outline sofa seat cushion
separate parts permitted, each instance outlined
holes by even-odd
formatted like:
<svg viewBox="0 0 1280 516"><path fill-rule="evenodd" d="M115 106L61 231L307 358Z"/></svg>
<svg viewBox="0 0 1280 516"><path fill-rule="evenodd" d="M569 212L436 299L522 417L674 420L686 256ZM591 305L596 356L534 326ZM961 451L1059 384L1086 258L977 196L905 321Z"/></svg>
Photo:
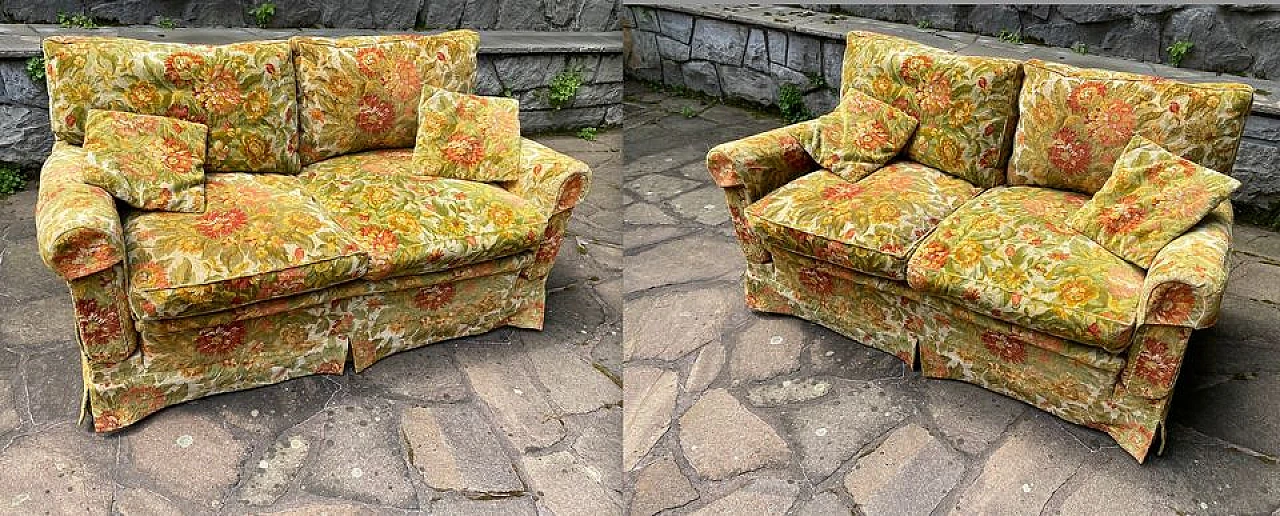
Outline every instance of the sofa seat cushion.
<svg viewBox="0 0 1280 516"><path fill-rule="evenodd" d="M417 175L413 172L412 149L393 149L352 154L330 159L305 167L300 177L306 191L318 201L338 223L348 230L371 259L367 280L428 273L512 255L536 248L548 220L535 206L522 198L495 185L469 181Z"/></svg>
<svg viewBox="0 0 1280 516"><path fill-rule="evenodd" d="M301 191L301 184L296 177L264 174L220 173L206 176L206 210L202 213L132 211L126 216L124 232L128 257L130 305L136 317L143 320L178 318L208 313L315 290L362 277L367 267L367 257L349 233L328 217L322 208Z"/></svg>
<svg viewBox="0 0 1280 516"><path fill-rule="evenodd" d="M767 244L869 274L899 280L905 278L907 260L915 246L938 225L941 220L982 191L966 181L914 162L900 161L889 165L856 182L849 182L828 171L817 171L790 182L749 206L747 215L750 226Z"/></svg>
<svg viewBox="0 0 1280 516"><path fill-rule="evenodd" d="M1128 347L1134 326L1145 273L1067 226L1067 219L1089 199L1086 195L1034 187L994 188L971 201L942 222L934 233L924 240L908 262L908 282L913 288L952 300L968 308L1002 320L1114 352Z"/></svg>

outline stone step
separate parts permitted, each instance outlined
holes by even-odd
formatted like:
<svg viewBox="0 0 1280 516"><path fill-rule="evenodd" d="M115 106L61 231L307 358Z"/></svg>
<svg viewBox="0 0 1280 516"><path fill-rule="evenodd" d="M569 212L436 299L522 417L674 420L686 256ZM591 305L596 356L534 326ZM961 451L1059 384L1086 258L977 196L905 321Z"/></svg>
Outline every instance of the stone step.
<svg viewBox="0 0 1280 516"><path fill-rule="evenodd" d="M55 35L90 35L124 37L144 40L204 44L221 44L255 40L286 39L293 36L339 37L343 36L430 32L366 30L362 29L269 29L247 28L179 28L167 29L151 26L128 26L91 29L65 28L58 25L34 24L0 24L0 59L25 58L41 55L41 42L44 37ZM480 54L587 53L622 53L622 37L620 32L553 32L531 31L479 31L481 36Z"/></svg>

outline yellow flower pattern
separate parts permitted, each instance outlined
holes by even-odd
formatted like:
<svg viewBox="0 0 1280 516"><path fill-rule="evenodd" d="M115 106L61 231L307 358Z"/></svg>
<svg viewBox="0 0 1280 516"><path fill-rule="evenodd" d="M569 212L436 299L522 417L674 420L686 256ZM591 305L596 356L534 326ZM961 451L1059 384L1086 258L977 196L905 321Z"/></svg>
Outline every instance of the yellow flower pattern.
<svg viewBox="0 0 1280 516"><path fill-rule="evenodd" d="M85 183L103 188L115 197L138 209L182 212L202 212L205 207L203 164L205 160L207 126L176 119L114 111L89 110L84 147L88 152L89 165L85 171Z"/></svg>
<svg viewBox="0 0 1280 516"><path fill-rule="evenodd" d="M818 118L811 138L805 142L806 149L822 167L849 181L857 181L878 169L900 152L918 125L916 119L891 106L857 90L848 90L832 112Z"/></svg>
<svg viewBox="0 0 1280 516"><path fill-rule="evenodd" d="M418 174L482 182L510 181L518 178L520 171L520 152L519 103L514 99L480 96L453 92L428 85L424 87L418 112L419 122L413 156L413 167Z"/></svg>

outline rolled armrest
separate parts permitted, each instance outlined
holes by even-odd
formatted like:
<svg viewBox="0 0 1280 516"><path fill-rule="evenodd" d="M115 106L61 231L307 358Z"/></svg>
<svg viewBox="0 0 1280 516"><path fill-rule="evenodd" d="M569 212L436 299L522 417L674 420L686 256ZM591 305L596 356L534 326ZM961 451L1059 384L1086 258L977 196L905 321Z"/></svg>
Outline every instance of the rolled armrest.
<svg viewBox="0 0 1280 516"><path fill-rule="evenodd" d="M1148 271L1144 284L1139 324L1148 325L1166 325L1200 329L1211 326L1216 322L1228 274L1228 263L1233 215L1230 203L1224 202L1197 225L1164 247L1155 257Z"/></svg>
<svg viewBox="0 0 1280 516"><path fill-rule="evenodd" d="M790 181L817 169L818 165L805 150L803 142L806 134L811 134L815 120L780 128L716 146L708 152L707 167L713 179L724 191L728 208L740 245L748 262L762 264L771 261L771 255L748 225L745 215L747 206Z"/></svg>
<svg viewBox="0 0 1280 516"><path fill-rule="evenodd" d="M585 195L589 186L591 172L589 167L582 162L529 139L523 139L521 147L521 171L520 178L508 186L509 190L519 196L532 202L549 218L556 214L572 209Z"/></svg>
<svg viewBox="0 0 1280 516"><path fill-rule="evenodd" d="M803 142L807 135L812 133L816 121L809 121L776 129L719 145L711 149L707 156L707 167L712 177L719 186L726 189L743 185L750 200L754 201L796 178L817 169L818 165L805 150Z"/></svg>
<svg viewBox="0 0 1280 516"><path fill-rule="evenodd" d="M36 212L36 221L39 252L46 265L65 280L74 280L108 269L124 260L125 254L121 222L112 196L102 189L82 182L83 170L87 163L85 150L79 147L60 141L55 143L52 153L42 168Z"/></svg>
<svg viewBox="0 0 1280 516"><path fill-rule="evenodd" d="M128 303L125 273L123 263L96 273L73 280L68 280L68 284L74 304L79 340L83 354L89 363L105 367L109 367L129 357L137 347L138 340Z"/></svg>

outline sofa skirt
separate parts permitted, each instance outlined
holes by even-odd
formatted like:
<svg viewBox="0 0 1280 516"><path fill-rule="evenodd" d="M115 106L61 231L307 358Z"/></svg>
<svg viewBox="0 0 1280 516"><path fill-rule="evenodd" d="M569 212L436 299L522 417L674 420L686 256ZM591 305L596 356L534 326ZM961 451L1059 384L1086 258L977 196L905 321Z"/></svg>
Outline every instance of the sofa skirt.
<svg viewBox="0 0 1280 516"><path fill-rule="evenodd" d="M357 372L391 354L446 340L484 333L505 325L528 326L512 319L519 313L541 325L545 277L522 277L533 257L526 254L437 274L349 284L326 291L308 293L255 308L143 325L138 335L139 349L124 359L109 365L91 362L82 354L86 404L97 432L121 429L165 407L206 396L278 383L288 379L315 374L342 374L349 355Z"/></svg>
<svg viewBox="0 0 1280 516"><path fill-rule="evenodd" d="M961 380L1018 399L1068 421L1104 431L1141 463L1146 457L1166 418L1170 396L1144 397L1126 390L1124 383L1127 356L1072 342L973 312L943 299L911 290L905 283L874 277L780 249L770 249L772 262L749 264L744 280L748 307L758 311L793 315L822 325L866 345L893 354L928 377Z"/></svg>

